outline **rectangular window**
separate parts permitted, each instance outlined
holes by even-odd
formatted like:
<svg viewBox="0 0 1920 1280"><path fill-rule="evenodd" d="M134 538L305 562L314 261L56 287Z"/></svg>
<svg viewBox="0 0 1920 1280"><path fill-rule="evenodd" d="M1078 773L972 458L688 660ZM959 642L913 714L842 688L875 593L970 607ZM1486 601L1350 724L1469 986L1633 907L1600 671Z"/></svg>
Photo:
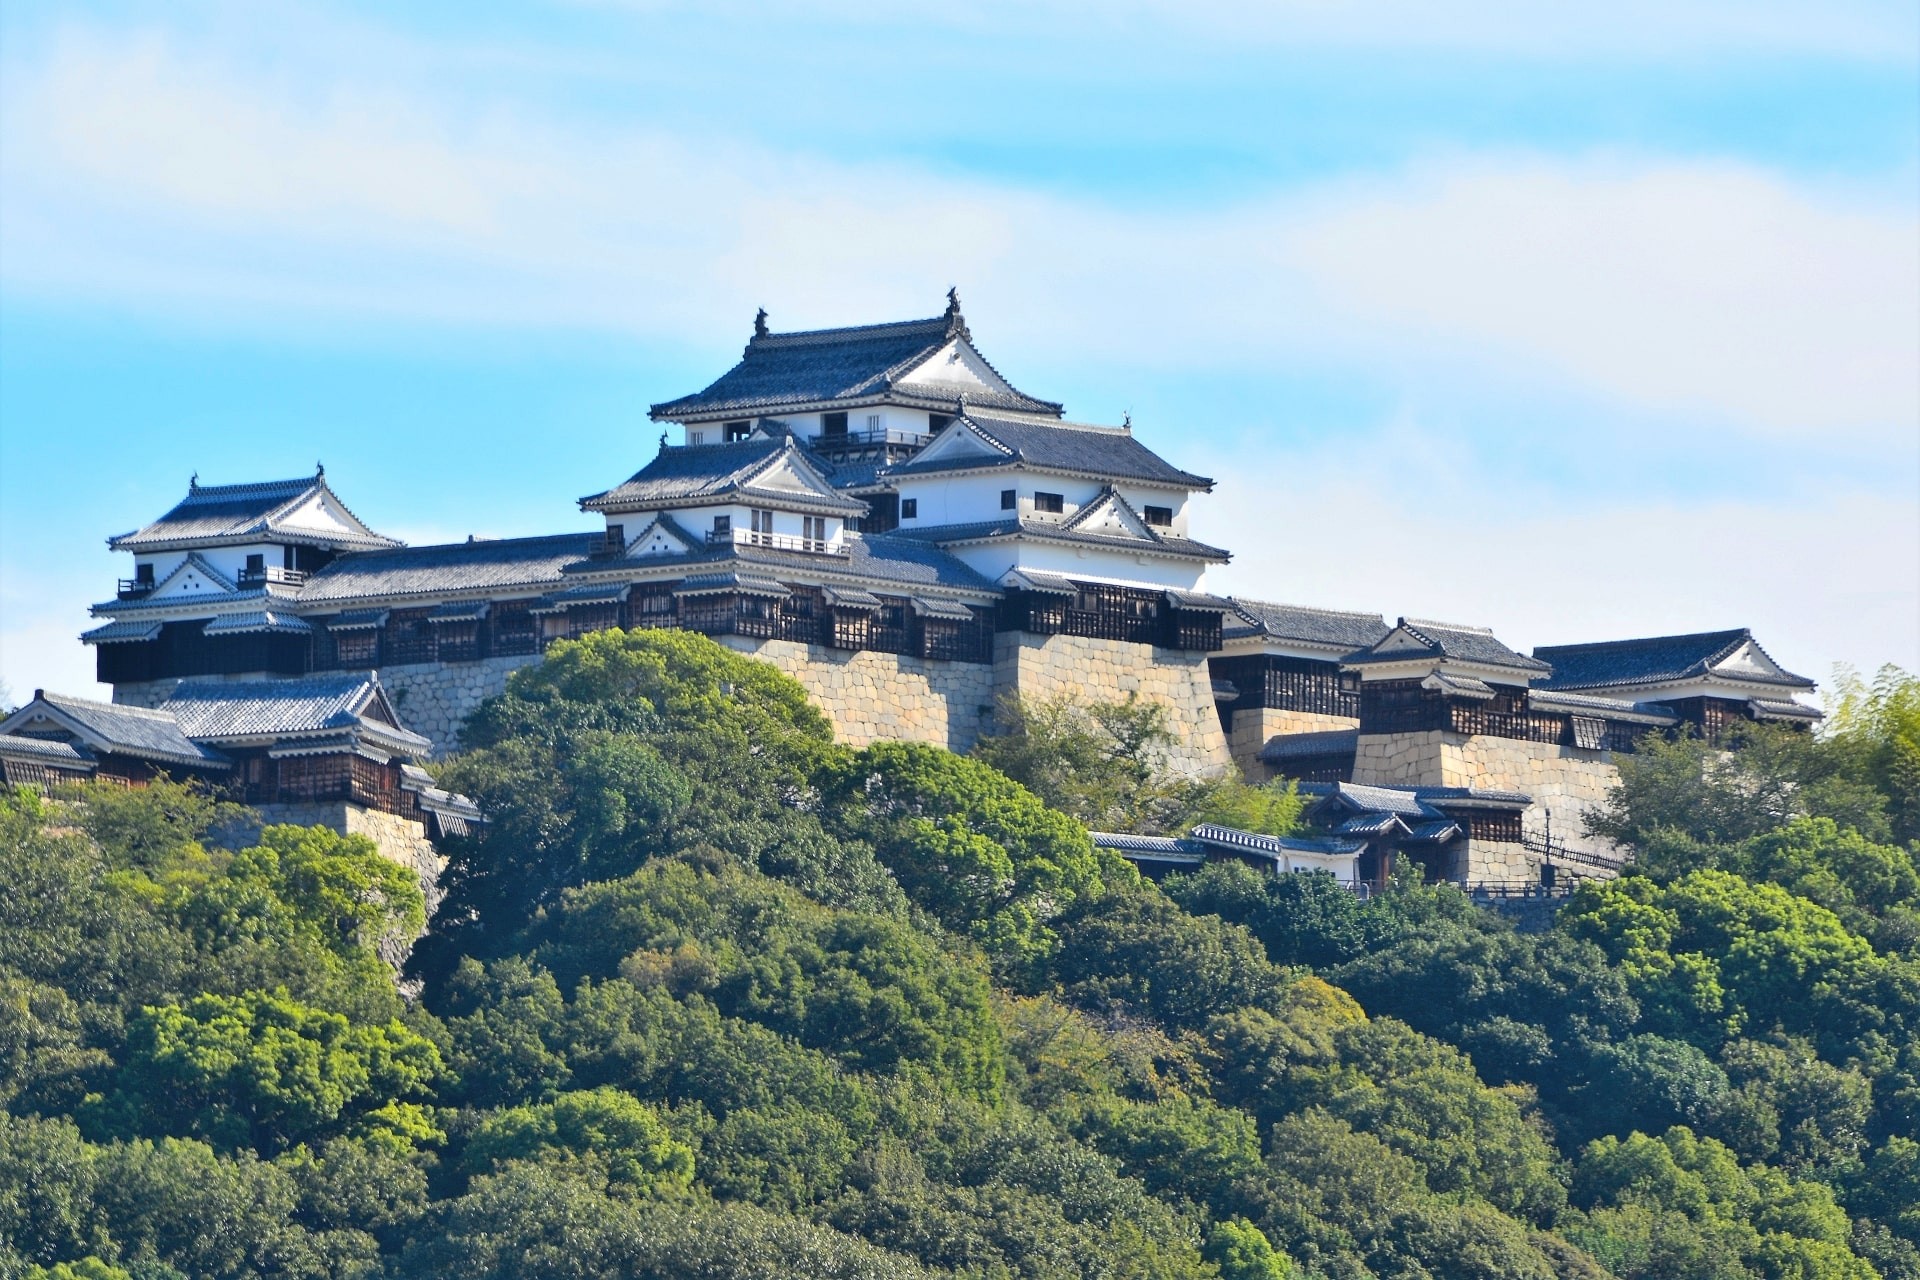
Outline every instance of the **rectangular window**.
<svg viewBox="0 0 1920 1280"><path fill-rule="evenodd" d="M938 433L953 421L952 415L934 413L929 415L929 428L931 433Z"/></svg>
<svg viewBox="0 0 1920 1280"><path fill-rule="evenodd" d="M713 519L713 534L716 538L727 536L730 532L730 515L716 515Z"/></svg>
<svg viewBox="0 0 1920 1280"><path fill-rule="evenodd" d="M623 550L625 546L624 524L608 524L606 531L605 541L608 551Z"/></svg>
<svg viewBox="0 0 1920 1280"><path fill-rule="evenodd" d="M1057 493L1035 492L1034 497L1034 509L1038 512L1057 514L1062 513L1064 508L1063 495Z"/></svg>
<svg viewBox="0 0 1920 1280"><path fill-rule="evenodd" d="M917 519L917 499L907 498L900 501L900 517L904 519Z"/></svg>
<svg viewBox="0 0 1920 1280"><path fill-rule="evenodd" d="M827 536L826 527L826 517L806 516L803 520L803 536L812 550L824 550Z"/></svg>
<svg viewBox="0 0 1920 1280"><path fill-rule="evenodd" d="M880 431L882 424L882 415L878 414L870 414L866 416L866 428L870 431Z"/></svg>
<svg viewBox="0 0 1920 1280"><path fill-rule="evenodd" d="M1145 521L1149 526L1170 527L1173 522L1173 512L1171 508L1152 505L1144 507L1143 512Z"/></svg>
<svg viewBox="0 0 1920 1280"><path fill-rule="evenodd" d="M1017 491L1013 489L1006 489L1001 491L1000 498L1000 509L1005 510L1015 510L1017 505Z"/></svg>
<svg viewBox="0 0 1920 1280"><path fill-rule="evenodd" d="M753 533L771 535L773 531L773 513L767 510L753 509L750 512L751 528Z"/></svg>
<svg viewBox="0 0 1920 1280"><path fill-rule="evenodd" d="M688 443L691 445L702 445L705 441L705 433L702 431L690 431L688 434Z"/></svg>
<svg viewBox="0 0 1920 1280"><path fill-rule="evenodd" d="M151 585L154 581L154 566L151 562L137 564L135 581L142 584Z"/></svg>
<svg viewBox="0 0 1920 1280"><path fill-rule="evenodd" d="M845 436L848 431L848 414L844 412L835 412L822 415L823 434L828 437Z"/></svg>
<svg viewBox="0 0 1920 1280"><path fill-rule="evenodd" d="M246 558L245 571L248 575L259 576L264 574L264 554L249 554Z"/></svg>
<svg viewBox="0 0 1920 1280"><path fill-rule="evenodd" d="M728 442L743 440L747 438L751 430L751 420L737 420L726 423L724 439Z"/></svg>

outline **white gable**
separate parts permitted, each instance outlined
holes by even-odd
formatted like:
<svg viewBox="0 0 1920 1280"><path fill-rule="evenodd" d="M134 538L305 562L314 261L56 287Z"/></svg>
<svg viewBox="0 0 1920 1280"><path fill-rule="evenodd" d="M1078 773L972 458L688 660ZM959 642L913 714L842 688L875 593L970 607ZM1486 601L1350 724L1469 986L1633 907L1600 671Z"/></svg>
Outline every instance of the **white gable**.
<svg viewBox="0 0 1920 1280"><path fill-rule="evenodd" d="M955 422L943 431L915 457L915 462L927 462L943 460L977 458L996 461L1005 459L1010 456L1005 450L984 438L964 422ZM902 478L912 477L910 472Z"/></svg>
<svg viewBox="0 0 1920 1280"><path fill-rule="evenodd" d="M1150 542L1159 541L1137 514L1114 492L1108 491L1070 520L1066 526L1076 532L1115 537L1128 537Z"/></svg>
<svg viewBox="0 0 1920 1280"><path fill-rule="evenodd" d="M324 536L353 536L363 534L363 528L328 493L317 491L308 495L292 509L274 518L271 522L272 528Z"/></svg>
<svg viewBox="0 0 1920 1280"><path fill-rule="evenodd" d="M657 518L633 540L626 550L627 557L641 557L684 554L691 549L685 541L672 533Z"/></svg>
<svg viewBox="0 0 1920 1280"><path fill-rule="evenodd" d="M72 727L41 710L30 707L23 709L23 714L7 721L3 728L5 732L19 736L29 737L44 741L58 741L76 745L89 745Z"/></svg>
<svg viewBox="0 0 1920 1280"><path fill-rule="evenodd" d="M905 388L917 386L937 385L944 390L957 386L969 386L1005 394L1019 394L997 374L967 341L955 338L896 382L895 386Z"/></svg>
<svg viewBox="0 0 1920 1280"><path fill-rule="evenodd" d="M236 589L197 555L190 555L178 568L156 587L148 599L156 601L232 595Z"/></svg>
<svg viewBox="0 0 1920 1280"><path fill-rule="evenodd" d="M782 455L778 462L767 470L753 477L748 483L748 487L757 490L766 490L792 493L796 495L810 495L833 494L830 486L824 485L796 465L792 454Z"/></svg>
<svg viewBox="0 0 1920 1280"><path fill-rule="evenodd" d="M1743 676L1778 677L1785 675L1785 671L1764 654L1755 643L1750 640L1741 645L1735 652L1713 665L1712 669L1715 674L1736 679Z"/></svg>

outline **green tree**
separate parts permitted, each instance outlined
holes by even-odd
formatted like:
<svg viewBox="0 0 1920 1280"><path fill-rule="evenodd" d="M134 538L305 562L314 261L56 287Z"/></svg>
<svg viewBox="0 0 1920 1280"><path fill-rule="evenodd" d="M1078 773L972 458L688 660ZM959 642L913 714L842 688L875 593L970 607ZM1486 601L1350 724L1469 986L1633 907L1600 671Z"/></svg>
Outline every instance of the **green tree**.
<svg viewBox="0 0 1920 1280"><path fill-rule="evenodd" d="M1130 883L1138 877L1124 861L1094 849L1084 828L1064 814L1049 809L1033 793L982 762L959 757L923 744L880 742L857 753L833 771L827 795L846 834L868 841L914 902L950 928L974 937L1004 964L1016 969L1045 955L1053 946L1052 920L1109 882Z"/></svg>
<svg viewBox="0 0 1920 1280"><path fill-rule="evenodd" d="M270 1152L335 1130L344 1117L398 1100L429 1097L443 1066L437 1046L397 1019L383 1025L353 1025L346 1017L300 1004L282 994L255 992L233 997L202 995L184 1004L147 1009L130 1027L126 1062L104 1116L123 1115L137 1130L204 1137L225 1148L254 1147Z"/></svg>
<svg viewBox="0 0 1920 1280"><path fill-rule="evenodd" d="M637 1195L677 1195L689 1190L695 1169L692 1149L674 1139L653 1109L614 1088L559 1093L552 1102L531 1104L490 1113L467 1144L466 1161L478 1171L492 1171L510 1160L530 1159L550 1150L597 1155L604 1159L610 1185Z"/></svg>

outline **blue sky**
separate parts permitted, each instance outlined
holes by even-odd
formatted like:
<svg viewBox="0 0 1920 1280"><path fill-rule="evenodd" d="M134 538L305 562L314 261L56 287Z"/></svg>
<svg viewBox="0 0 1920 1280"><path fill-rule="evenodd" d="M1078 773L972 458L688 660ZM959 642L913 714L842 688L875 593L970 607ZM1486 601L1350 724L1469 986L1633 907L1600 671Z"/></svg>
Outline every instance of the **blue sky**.
<svg viewBox="0 0 1920 1280"><path fill-rule="evenodd" d="M1132 418L1150 445L1222 481L1199 515L1201 535L1238 553L1211 583L1252 596L1488 624L1515 646L1746 624L1788 665L1823 678L1833 662L1920 664L1920 21L1910 4L1478 4L991 0L962 7L603 0L519 6L18 3L0 11L0 680L90 692L85 609L124 571L102 542L164 510L196 471L209 483L298 474L322 458L336 487L374 527L415 541L586 527L572 500L624 477L655 449L645 406L701 386L728 367L763 304L777 329L932 315L957 283L979 345L1016 383L1092 421Z"/></svg>

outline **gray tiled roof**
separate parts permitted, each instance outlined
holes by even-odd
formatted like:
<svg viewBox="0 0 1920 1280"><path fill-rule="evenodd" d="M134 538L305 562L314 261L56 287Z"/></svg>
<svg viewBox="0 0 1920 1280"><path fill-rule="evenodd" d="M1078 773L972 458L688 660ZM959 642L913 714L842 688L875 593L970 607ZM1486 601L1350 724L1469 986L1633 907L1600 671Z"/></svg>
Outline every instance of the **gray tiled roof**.
<svg viewBox="0 0 1920 1280"><path fill-rule="evenodd" d="M322 474L288 480L219 486L192 484L188 495L157 520L132 533L108 539L110 546L120 550L137 550L163 547L188 542L224 542L276 533L277 516L316 492L328 491ZM368 531L364 534L320 535L303 531L293 536L298 540L344 547L381 547L398 545L396 541Z"/></svg>
<svg viewBox="0 0 1920 1280"><path fill-rule="evenodd" d="M1208 844L1218 844L1274 856L1294 852L1340 856L1356 854L1365 850L1365 841L1265 835L1203 822L1194 827L1188 838Z"/></svg>
<svg viewBox="0 0 1920 1280"><path fill-rule="evenodd" d="M1633 702L1536 687L1529 692L1528 703L1531 709L1545 712L1562 711L1604 719L1663 725L1672 725L1679 719L1669 706L1655 702Z"/></svg>
<svg viewBox="0 0 1920 1280"><path fill-rule="evenodd" d="M1017 392L1007 395L973 384L953 387L949 396L942 387L895 388L895 383L934 355L953 337L968 337L956 308L947 315L921 320L833 329L756 335L748 344L739 363L700 392L652 406L651 415L658 420L710 414L778 412L783 407L872 398L893 391L897 398L953 403L963 391L973 401L1007 409L1058 415L1062 406Z"/></svg>
<svg viewBox="0 0 1920 1280"><path fill-rule="evenodd" d="M159 710L175 719L186 734L195 739L222 741L259 737L294 736L345 730L370 733L388 744L413 748L423 755L432 747L427 738L370 718L366 713L380 696L378 681L364 674L315 674L294 679L249 681L194 680L180 683Z"/></svg>
<svg viewBox="0 0 1920 1280"><path fill-rule="evenodd" d="M600 533L574 533L541 537L475 541L353 554L341 557L308 579L296 598L308 614L314 605L415 595L523 588L537 590L561 584L563 566L583 559L601 540Z"/></svg>
<svg viewBox="0 0 1920 1280"><path fill-rule="evenodd" d="M164 712L43 692L0 725L0 732L11 732L32 718L43 704L55 720L64 722L96 751L125 755L157 763L224 769L231 763L219 752L191 741L174 716Z"/></svg>
<svg viewBox="0 0 1920 1280"><path fill-rule="evenodd" d="M114 621L92 629L82 634L80 638L83 643L94 644L132 642L150 640L158 635L164 625L160 622L147 622L136 619Z"/></svg>
<svg viewBox="0 0 1920 1280"><path fill-rule="evenodd" d="M1177 838L1097 831L1089 833L1094 846L1126 853L1156 857L1170 857L1182 860L1200 861L1205 856L1199 846Z"/></svg>
<svg viewBox="0 0 1920 1280"><path fill-rule="evenodd" d="M708 445L666 446L644 467L620 486L580 500L588 511L666 504L715 502L734 496L745 498L758 494L770 502L785 506L798 505L850 515L863 515L867 504L838 494L823 476L823 492L804 494L783 490L755 490L753 480L790 452L805 468L814 465L811 456L794 445L790 436L772 435Z"/></svg>
<svg viewBox="0 0 1920 1280"><path fill-rule="evenodd" d="M69 743L0 732L0 756L26 757L45 761L56 766L64 765L71 768L91 768L94 763L90 757Z"/></svg>
<svg viewBox="0 0 1920 1280"><path fill-rule="evenodd" d="M1348 656L1344 661L1354 665L1404 661L1426 657L1455 659L1459 661L1545 675L1551 669L1545 663L1518 653L1495 638L1490 630L1402 617L1395 628L1369 648ZM1403 642L1395 633L1402 633L1408 638Z"/></svg>
<svg viewBox="0 0 1920 1280"><path fill-rule="evenodd" d="M1174 467L1138 441L1129 429L1049 422L1037 422L987 417L969 413L964 421L1009 451L1005 458L980 457L922 460L924 453L886 469L885 474L903 478L940 472L1003 466L1023 466L1104 478L1121 479L1188 489L1211 489L1213 480Z"/></svg>
<svg viewBox="0 0 1920 1280"><path fill-rule="evenodd" d="M1222 638L1257 636L1339 651L1342 655L1370 646L1386 636L1391 629L1381 616L1374 614L1340 611L1258 601L1234 596L1233 601L1240 625L1230 616Z"/></svg>
<svg viewBox="0 0 1920 1280"><path fill-rule="evenodd" d="M206 625L202 634L213 636L261 633L308 634L313 630L312 626L300 618L281 612L266 609L218 615Z"/></svg>
<svg viewBox="0 0 1920 1280"><path fill-rule="evenodd" d="M1261 749L1259 754L1262 761L1273 763L1302 758L1332 755L1351 755L1356 752L1359 733L1357 729L1328 730L1275 735Z"/></svg>
<svg viewBox="0 0 1920 1280"><path fill-rule="evenodd" d="M1056 523L1010 515L1001 519L948 525L902 527L894 531L895 535L942 545L1020 536L1056 542L1092 546L1129 553L1155 552L1222 563L1230 559L1230 553L1218 547L1153 531L1152 542L1132 537L1117 537L1064 528Z"/></svg>
<svg viewBox="0 0 1920 1280"><path fill-rule="evenodd" d="M1543 685L1553 689L1601 688L1672 681L1699 677L1752 641L1751 630L1741 628L1723 631L1581 644L1535 647L1534 656L1552 665L1553 674ZM1741 672L1736 679L1805 690L1815 687L1815 681L1788 672L1779 677Z"/></svg>

